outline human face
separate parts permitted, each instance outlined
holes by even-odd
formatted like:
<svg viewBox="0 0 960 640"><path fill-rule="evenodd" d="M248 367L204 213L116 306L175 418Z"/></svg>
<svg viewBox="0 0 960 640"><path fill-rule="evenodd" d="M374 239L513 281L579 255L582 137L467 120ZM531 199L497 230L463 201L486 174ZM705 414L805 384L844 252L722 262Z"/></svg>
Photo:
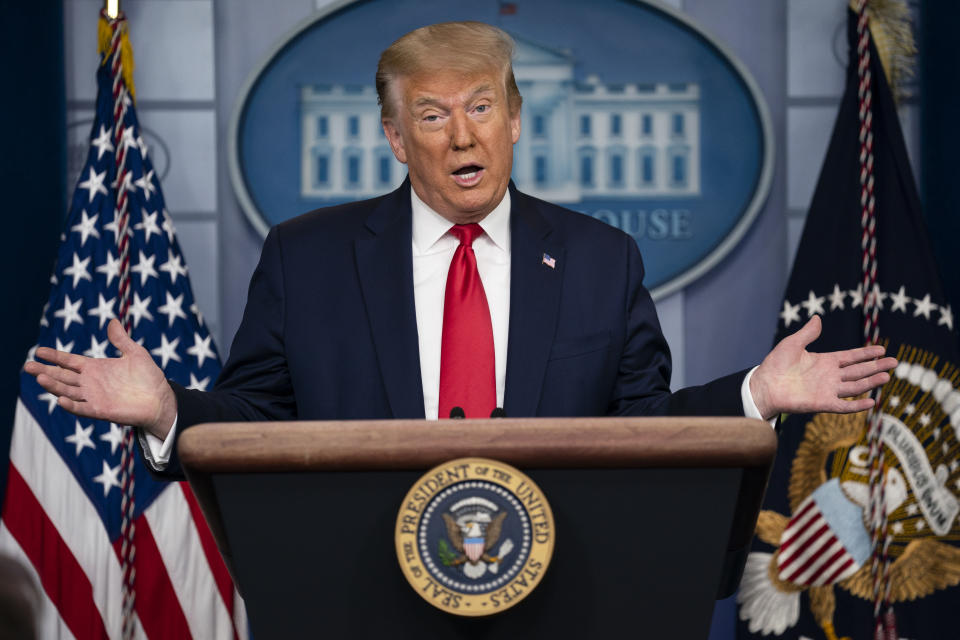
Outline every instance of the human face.
<svg viewBox="0 0 960 640"><path fill-rule="evenodd" d="M510 114L503 72L492 70L467 75L457 72L424 73L397 79L393 96L399 102L395 117L383 120L384 129L396 158L407 165L412 186L418 196L435 211L452 222L462 224L480 221L500 203L507 189L512 168L513 146L520 136L520 114Z"/></svg>

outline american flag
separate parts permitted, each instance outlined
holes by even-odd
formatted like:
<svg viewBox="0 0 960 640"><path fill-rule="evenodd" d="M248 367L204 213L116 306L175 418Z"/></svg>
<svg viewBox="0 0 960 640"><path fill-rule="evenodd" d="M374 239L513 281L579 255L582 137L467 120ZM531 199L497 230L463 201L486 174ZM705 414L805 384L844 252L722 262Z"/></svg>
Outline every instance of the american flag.
<svg viewBox="0 0 960 640"><path fill-rule="evenodd" d="M195 303L183 258L134 109L131 80L121 81L106 49L97 73L98 96L88 155L75 189L51 281L52 287L41 317L37 344L98 358L117 355L106 336L107 321L120 315L121 256L119 250L118 190L126 189L129 214L129 323L133 338L149 350L168 378L195 389L205 389L216 377L221 366L211 336ZM69 415L30 375L22 372L10 454L9 482L0 520L0 549L31 568L44 596L40 635L45 638L118 638L124 635L121 546L123 426ZM134 614L128 621L133 637L160 638L246 638L246 613L188 484L155 481L138 458L134 462ZM101 40L120 29L129 59L123 16L114 21L101 20ZM117 184L117 147L126 150L125 165L130 179ZM124 104L120 127L114 120L117 104Z"/></svg>

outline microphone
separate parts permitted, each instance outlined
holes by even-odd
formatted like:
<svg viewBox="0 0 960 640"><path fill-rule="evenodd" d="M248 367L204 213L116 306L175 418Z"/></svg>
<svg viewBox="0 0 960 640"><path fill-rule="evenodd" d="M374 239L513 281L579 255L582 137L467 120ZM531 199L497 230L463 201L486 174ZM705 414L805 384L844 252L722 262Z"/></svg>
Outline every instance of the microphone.
<svg viewBox="0 0 960 640"><path fill-rule="evenodd" d="M490 419L497 418L506 418L505 410L501 407L497 407L491 412Z"/></svg>
<svg viewBox="0 0 960 640"><path fill-rule="evenodd" d="M451 408L449 419L465 419L465 413L463 409L459 406L455 406Z"/></svg>

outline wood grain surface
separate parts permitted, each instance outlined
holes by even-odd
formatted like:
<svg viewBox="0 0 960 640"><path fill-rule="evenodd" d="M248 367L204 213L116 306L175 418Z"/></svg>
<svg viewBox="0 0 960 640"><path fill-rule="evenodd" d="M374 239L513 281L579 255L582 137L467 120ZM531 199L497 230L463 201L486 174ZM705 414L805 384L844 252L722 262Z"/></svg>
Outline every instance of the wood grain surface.
<svg viewBox="0 0 960 640"><path fill-rule="evenodd" d="M202 473L272 471L425 469L454 458L470 456L493 458L522 468L767 467L775 454L777 439L773 429L763 421L744 418L603 418L548 418L428 421L410 420L247 423L199 424L184 431L178 442L179 458L188 469Z"/></svg>

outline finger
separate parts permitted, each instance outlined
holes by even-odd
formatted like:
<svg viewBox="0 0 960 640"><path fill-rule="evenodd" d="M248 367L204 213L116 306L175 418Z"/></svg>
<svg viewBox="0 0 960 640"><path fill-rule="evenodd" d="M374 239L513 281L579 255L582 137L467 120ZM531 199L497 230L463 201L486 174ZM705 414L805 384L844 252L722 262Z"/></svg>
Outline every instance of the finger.
<svg viewBox="0 0 960 640"><path fill-rule="evenodd" d="M838 388L838 396L845 398L856 396L871 390L884 384L889 381L890 377L888 373L884 372L880 372L868 377L854 381L842 383Z"/></svg>
<svg viewBox="0 0 960 640"><path fill-rule="evenodd" d="M861 398L860 399L848 400L841 400L834 406L833 411L835 413L854 413L867 410L874 406L874 402L872 398Z"/></svg>
<svg viewBox="0 0 960 640"><path fill-rule="evenodd" d="M108 325L107 336L112 345L118 349L124 356L133 349L139 346L136 342L132 340L123 328L120 322L116 319L111 319Z"/></svg>
<svg viewBox="0 0 960 640"><path fill-rule="evenodd" d="M80 372L84 363L88 358L79 355L61 351L46 347L38 347L34 355L40 359L68 369Z"/></svg>
<svg viewBox="0 0 960 640"><path fill-rule="evenodd" d="M888 371L894 368L897 362L895 358L885 358L880 360L873 360L849 365L841 369L841 380L845 382L857 380L861 379L882 371Z"/></svg>
<svg viewBox="0 0 960 640"><path fill-rule="evenodd" d="M45 374L40 374L37 378L38 384L52 394L59 397L66 397L75 400L84 400L82 390L80 387L67 384Z"/></svg>
<svg viewBox="0 0 960 640"><path fill-rule="evenodd" d="M839 352L836 353L841 367L847 366L851 364L872 360L882 357L886 351L882 345L871 345Z"/></svg>
<svg viewBox="0 0 960 640"><path fill-rule="evenodd" d="M97 415L86 401L80 401L74 400L65 396L60 396L57 403L64 409L72 414L95 419L101 419L101 416Z"/></svg>
<svg viewBox="0 0 960 640"><path fill-rule="evenodd" d="M820 336L822 328L821 320L819 315L815 314L807 321L808 322L790 337L799 342L801 348L805 348Z"/></svg>
<svg viewBox="0 0 960 640"><path fill-rule="evenodd" d="M24 366L25 371L30 374L36 376L44 375L50 378L72 386L79 386L80 374L68 369L50 365L44 365L34 362L28 363Z"/></svg>

